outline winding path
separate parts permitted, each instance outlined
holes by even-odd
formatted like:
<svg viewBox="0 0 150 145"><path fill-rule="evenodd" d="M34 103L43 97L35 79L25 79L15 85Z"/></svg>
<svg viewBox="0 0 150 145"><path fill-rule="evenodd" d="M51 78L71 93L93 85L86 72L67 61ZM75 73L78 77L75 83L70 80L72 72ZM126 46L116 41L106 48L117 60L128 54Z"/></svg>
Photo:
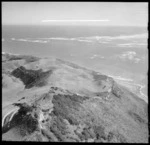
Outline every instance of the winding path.
<svg viewBox="0 0 150 145"><path fill-rule="evenodd" d="M17 113L19 108L14 108L16 109L12 110L5 115L2 119L2 128L5 124L5 122L8 116L11 115L8 122L10 122L15 114Z"/></svg>

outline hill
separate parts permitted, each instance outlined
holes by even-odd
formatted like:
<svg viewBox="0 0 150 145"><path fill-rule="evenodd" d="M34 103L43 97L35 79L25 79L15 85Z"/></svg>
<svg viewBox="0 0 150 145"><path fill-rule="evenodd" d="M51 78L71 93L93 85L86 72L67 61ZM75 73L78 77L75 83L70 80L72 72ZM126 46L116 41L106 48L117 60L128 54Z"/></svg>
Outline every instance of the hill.
<svg viewBox="0 0 150 145"><path fill-rule="evenodd" d="M122 143L148 143L148 112L147 103L132 92L117 83L113 78L66 61L51 57L49 58L38 58L33 56L17 55L3 53L2 56L2 140L23 141L35 141L66 142L108 142L115 143L113 142Z"/></svg>

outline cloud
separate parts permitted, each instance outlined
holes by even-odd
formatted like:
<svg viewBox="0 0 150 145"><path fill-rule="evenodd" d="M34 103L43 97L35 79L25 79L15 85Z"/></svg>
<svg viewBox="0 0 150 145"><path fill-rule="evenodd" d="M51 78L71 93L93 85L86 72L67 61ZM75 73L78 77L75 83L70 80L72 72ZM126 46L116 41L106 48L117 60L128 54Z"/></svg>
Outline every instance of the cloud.
<svg viewBox="0 0 150 145"><path fill-rule="evenodd" d="M106 22L111 20L106 19L102 19L100 20L42 20L42 22Z"/></svg>
<svg viewBox="0 0 150 145"><path fill-rule="evenodd" d="M145 43L128 43L124 44L117 44L117 46L122 47L134 47L137 46L135 47L147 46L149 44Z"/></svg>

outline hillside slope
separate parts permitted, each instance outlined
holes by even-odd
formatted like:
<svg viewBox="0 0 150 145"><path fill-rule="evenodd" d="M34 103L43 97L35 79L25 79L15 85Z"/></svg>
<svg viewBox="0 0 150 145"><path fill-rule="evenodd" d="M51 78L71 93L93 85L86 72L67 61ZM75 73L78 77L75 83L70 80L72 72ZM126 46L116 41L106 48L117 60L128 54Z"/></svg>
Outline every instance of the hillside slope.
<svg viewBox="0 0 150 145"><path fill-rule="evenodd" d="M2 54L2 130L2 140L23 141L48 141L53 142L57 141L66 142L110 142L133 143L148 143L148 116L147 103L125 88L116 83L112 78L102 74L79 66L69 62L53 58L39 58L31 56L26 56L7 54Z"/></svg>

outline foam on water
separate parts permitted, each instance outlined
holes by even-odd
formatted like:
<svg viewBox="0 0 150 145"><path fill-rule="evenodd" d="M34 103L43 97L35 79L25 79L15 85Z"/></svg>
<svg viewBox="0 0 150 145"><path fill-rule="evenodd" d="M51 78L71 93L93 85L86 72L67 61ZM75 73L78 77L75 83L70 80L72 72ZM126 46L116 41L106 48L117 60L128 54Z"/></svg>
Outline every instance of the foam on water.
<svg viewBox="0 0 150 145"><path fill-rule="evenodd" d="M15 38L11 38L11 40L16 41L22 41L33 42L46 43L50 41L51 40L64 41L62 40L67 41L78 41L89 42L93 42L98 41L100 43L107 43L114 40L123 40L127 41L125 40L140 39L147 39L148 37L147 33L143 33L145 34L130 35L126 35L112 36L98 36L82 37L76 37L72 38L71 36L71 38L67 37L57 37L41 38L18 38L20 39ZM146 45L146 43L127 43L123 44L117 44L123 47L124 46L129 46L127 47L134 45Z"/></svg>

